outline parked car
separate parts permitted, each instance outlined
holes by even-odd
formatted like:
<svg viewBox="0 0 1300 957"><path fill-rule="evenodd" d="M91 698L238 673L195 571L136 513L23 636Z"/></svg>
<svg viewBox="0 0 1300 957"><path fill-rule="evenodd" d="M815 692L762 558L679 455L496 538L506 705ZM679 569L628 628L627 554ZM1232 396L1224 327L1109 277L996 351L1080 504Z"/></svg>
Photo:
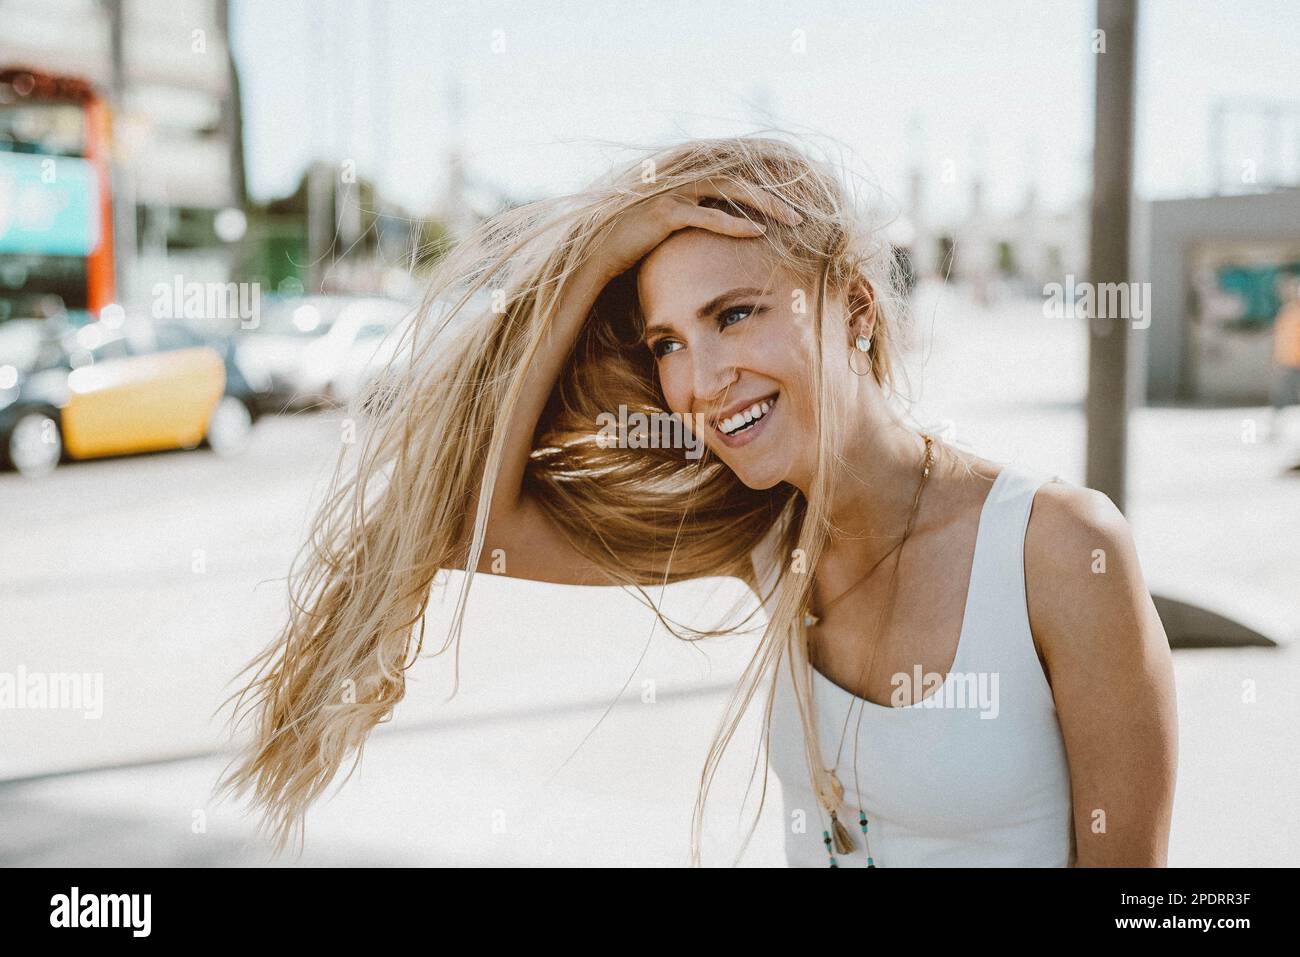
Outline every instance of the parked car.
<svg viewBox="0 0 1300 957"><path fill-rule="evenodd" d="M357 356L371 353L412 307L402 301L378 297L336 296L307 296L275 301L264 310L257 327L243 332L238 350L270 374L269 399L278 411L332 404L339 402L338 385L341 373L358 362Z"/></svg>
<svg viewBox="0 0 1300 957"><path fill-rule="evenodd" d="M167 352L206 346L216 350L222 357L225 370L225 390L204 441L219 454L232 454L243 447L256 420L274 408L269 373L257 364L255 357L241 350L239 341L230 336L203 335L178 321L156 321L151 324L152 344L145 347L157 352Z"/></svg>
<svg viewBox="0 0 1300 957"><path fill-rule="evenodd" d="M194 448L206 441L218 454L231 454L243 447L258 411L239 368L231 375L222 349L178 326L141 322L113 328L101 321L65 331L45 319L14 319L0 324L0 464L32 476L46 474L65 459L82 459L175 448Z"/></svg>

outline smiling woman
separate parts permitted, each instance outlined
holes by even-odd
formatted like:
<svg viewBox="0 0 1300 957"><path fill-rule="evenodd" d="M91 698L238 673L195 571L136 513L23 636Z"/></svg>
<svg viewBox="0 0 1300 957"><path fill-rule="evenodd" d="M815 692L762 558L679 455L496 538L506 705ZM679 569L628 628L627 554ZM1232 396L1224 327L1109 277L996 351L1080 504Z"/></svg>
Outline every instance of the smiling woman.
<svg viewBox="0 0 1300 957"><path fill-rule="evenodd" d="M836 170L780 138L743 137L685 142L653 153L581 193L510 211L487 223L444 260L404 345L410 355L391 405L366 436L354 474L340 474L293 577L292 617L258 660L236 706L256 718L255 736L224 783L239 794L251 789L281 847L300 831L306 810L404 695L404 673L423 646L423 616L439 569L466 569L452 627L438 651L457 646L472 578L504 551L512 575L544 582L619 585L635 589L674 635L688 639L733 632L746 620L700 631L666 619L644 587L700 577L738 576L758 593L769 619L704 764L692 830L692 860L697 862L706 798L724 749L760 690L786 810L789 861L894 865L1163 863L1173 776L1172 688L1167 645L1144 590L1123 522L1105 497L993 464L906 425L892 374L901 312L891 248L866 222ZM891 698L892 675L950 674L945 689L960 687L959 664L978 672L972 685L1002 696L965 715ZM615 412L702 422L703 456L674 443L608 443L600 429ZM495 308L473 314L446 346L440 334L479 290L491 291ZM1100 580L1081 559L1101 543L1123 571ZM429 305L455 294L460 304L434 319ZM1095 829L1096 808L1107 812L1109 828ZM843 823L852 815L864 853Z"/></svg>

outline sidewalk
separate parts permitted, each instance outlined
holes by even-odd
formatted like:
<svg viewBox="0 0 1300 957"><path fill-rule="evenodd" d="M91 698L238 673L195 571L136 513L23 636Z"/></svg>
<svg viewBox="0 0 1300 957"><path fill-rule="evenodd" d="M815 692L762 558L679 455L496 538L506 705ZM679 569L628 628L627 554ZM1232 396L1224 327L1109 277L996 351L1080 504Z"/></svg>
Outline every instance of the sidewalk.
<svg viewBox="0 0 1300 957"><path fill-rule="evenodd" d="M653 615L617 590L565 588L479 575L466 619L459 698L443 704L451 656L421 661L394 723L375 734L352 781L310 813L305 864L686 864L695 787L726 696L754 644L750 637L688 645L654 632ZM1283 473L1300 455L1300 433L1281 446L1265 445L1263 410L1137 409L1132 418L1129 515L1149 585L1155 592L1198 601L1271 635L1280 647L1175 652L1180 729L1180 769L1170 859L1171 866L1290 865L1300 847L1300 827L1290 806L1300 778L1295 759L1300 701L1300 475ZM953 421L958 434L981 454L1082 482L1084 332L1081 323L1044 319L1035 302L981 312L946 292L939 302L923 296L916 310L927 335L925 379L922 414ZM209 794L224 759L200 759L0 784L0 864L196 864L261 862L250 825L232 806L208 807ZM756 739L753 721L728 749L726 767L711 799L706 863L727 864ZM669 588L666 612L702 626L745 591L738 583L714 579ZM783 864L780 790L772 778L762 821L743 863ZM207 686L160 699L137 698L138 720L216 707ZM184 592L179 601L219 601L234 614L231 597L266 575L264 564L204 592ZM274 622L266 584L251 612L262 629ZM454 598L431 611L429 641L435 645ZM188 733L186 746L220 741L215 725ZM1257 419L1260 443L1243 442L1243 421ZM99 609L101 638L111 645L114 626ZM43 607L32 601L22 609L34 629ZM240 650L256 638L241 617ZM654 680L655 704L642 703L646 679ZM193 833L197 811L206 811L205 832ZM278 557L286 543L262 544L263 552ZM57 739L46 747L77 748L82 743ZM216 641L216 622L204 622L202 632ZM278 508L294 500L281 490Z"/></svg>

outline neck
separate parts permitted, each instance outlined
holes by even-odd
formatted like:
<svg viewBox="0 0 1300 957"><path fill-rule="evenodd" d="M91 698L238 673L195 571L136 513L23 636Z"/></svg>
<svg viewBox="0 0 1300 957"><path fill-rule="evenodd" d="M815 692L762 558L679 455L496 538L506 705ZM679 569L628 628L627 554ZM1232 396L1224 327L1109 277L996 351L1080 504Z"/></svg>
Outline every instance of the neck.
<svg viewBox="0 0 1300 957"><path fill-rule="evenodd" d="M846 444L842 451L830 506L831 533L823 559L829 565L861 568L869 566L896 546L905 532L921 480L925 448L924 438L901 423L889 410L882 395L877 394L855 405L845 430ZM933 469L926 488L933 484L935 474Z"/></svg>

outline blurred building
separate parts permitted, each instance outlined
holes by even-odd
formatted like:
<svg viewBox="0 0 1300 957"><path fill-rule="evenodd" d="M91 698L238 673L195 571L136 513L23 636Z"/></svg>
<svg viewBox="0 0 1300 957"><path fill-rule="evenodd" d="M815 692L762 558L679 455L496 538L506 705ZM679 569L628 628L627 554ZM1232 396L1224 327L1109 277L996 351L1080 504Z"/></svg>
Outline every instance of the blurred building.
<svg viewBox="0 0 1300 957"><path fill-rule="evenodd" d="M1086 271L1088 227L1086 202L1055 210L1044 208L1032 183L1027 190L1019 210L1001 215L986 208L984 183L978 179L972 181L967 212L959 219L927 221L920 210L924 210L923 181L919 172L913 172L906 233L910 240L909 252L918 275L937 276L970 284L978 297L987 298L993 284L1008 285L1021 294L1038 297L1047 283L1059 283L1068 274L1083 276Z"/></svg>
<svg viewBox="0 0 1300 957"><path fill-rule="evenodd" d="M1211 195L1156 201L1138 207L1135 273L1151 283L1153 315L1144 339L1147 397L1152 400L1224 404L1261 404L1269 400L1273 325L1281 304L1279 279L1300 275L1300 103L1279 98L1222 98L1209 110L1207 160Z"/></svg>
<svg viewBox="0 0 1300 957"><path fill-rule="evenodd" d="M107 155L108 181L98 198L110 210L116 302L146 302L154 285L182 274L187 281L227 281L235 259L234 245L243 232L243 168L238 84L228 44L226 0L0 0L0 70L29 71L47 77L83 82L106 104L110 146ZM39 112L30 108L20 122L34 132L16 132L12 121L0 133L0 151L42 153ZM26 105L12 90L0 109ZM10 271L30 281L40 267Z"/></svg>
<svg viewBox="0 0 1300 957"><path fill-rule="evenodd" d="M1152 324L1138 339L1144 343L1148 400L1260 405L1268 401L1271 367L1273 321L1281 305L1278 278L1300 274L1300 189L1291 188L1244 195L1226 195L1157 201L1138 206L1135 275L1152 284Z"/></svg>

